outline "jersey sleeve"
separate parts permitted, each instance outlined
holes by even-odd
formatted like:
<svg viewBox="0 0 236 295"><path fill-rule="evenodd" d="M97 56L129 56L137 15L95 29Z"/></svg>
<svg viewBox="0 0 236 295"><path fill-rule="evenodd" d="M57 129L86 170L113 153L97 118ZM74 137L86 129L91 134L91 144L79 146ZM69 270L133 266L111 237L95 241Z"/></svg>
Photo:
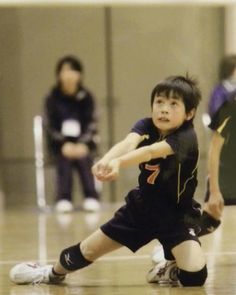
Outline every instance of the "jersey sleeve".
<svg viewBox="0 0 236 295"><path fill-rule="evenodd" d="M186 160L195 156L198 152L198 146L196 134L193 128L188 128L186 129L178 130L175 132L166 137L166 142L170 145L176 156L179 162L182 163Z"/></svg>
<svg viewBox="0 0 236 295"><path fill-rule="evenodd" d="M223 104L223 105L213 117L209 126L212 130L216 131L220 134L225 138L229 132L229 126L231 118L231 112L232 108L231 103L227 102Z"/></svg>
<svg viewBox="0 0 236 295"><path fill-rule="evenodd" d="M150 123L150 120L152 119L146 118L144 119L142 119L136 122L134 126L132 128L130 132L133 132L138 134L142 136L147 134L148 132L149 127Z"/></svg>

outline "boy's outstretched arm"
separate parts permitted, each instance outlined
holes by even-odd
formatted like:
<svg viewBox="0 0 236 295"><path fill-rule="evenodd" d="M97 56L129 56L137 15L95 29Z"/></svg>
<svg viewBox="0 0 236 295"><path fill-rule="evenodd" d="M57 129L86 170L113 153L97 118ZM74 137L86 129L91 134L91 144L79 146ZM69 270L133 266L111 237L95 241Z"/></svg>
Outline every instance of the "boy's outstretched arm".
<svg viewBox="0 0 236 295"><path fill-rule="evenodd" d="M102 181L108 181L116 179L118 176L120 167L128 167L140 164L141 163L150 161L151 159L160 158L164 158L169 155L174 154L174 153L172 149L169 144L165 141L160 141L162 142L155 143L151 145L142 147L132 151L122 156L116 158L110 161L107 166L107 170L102 174Z"/></svg>
<svg viewBox="0 0 236 295"><path fill-rule="evenodd" d="M131 132L121 141L116 144L92 167L92 171L95 176L100 180L103 181L103 175L107 174L109 170L108 164L111 160L123 155L137 148L138 144L144 139L143 136L142 136L137 133Z"/></svg>

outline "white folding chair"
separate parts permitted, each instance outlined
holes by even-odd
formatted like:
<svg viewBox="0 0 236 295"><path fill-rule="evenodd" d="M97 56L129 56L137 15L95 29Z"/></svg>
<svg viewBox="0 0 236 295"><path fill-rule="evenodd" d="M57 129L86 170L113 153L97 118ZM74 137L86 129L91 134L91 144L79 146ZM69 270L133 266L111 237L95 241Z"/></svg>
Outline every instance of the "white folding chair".
<svg viewBox="0 0 236 295"><path fill-rule="evenodd" d="M47 204L46 203L45 182L44 160L43 139L43 120L42 116L38 115L34 117L33 124L34 143L35 151L35 155L34 153L35 160L36 190L37 204L39 208L40 209L44 210L48 208Z"/></svg>

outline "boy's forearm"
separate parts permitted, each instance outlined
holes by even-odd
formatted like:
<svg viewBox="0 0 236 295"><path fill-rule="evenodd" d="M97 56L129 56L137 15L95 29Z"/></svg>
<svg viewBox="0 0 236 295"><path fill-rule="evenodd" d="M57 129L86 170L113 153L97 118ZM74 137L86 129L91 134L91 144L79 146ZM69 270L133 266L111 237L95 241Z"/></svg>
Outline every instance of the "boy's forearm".
<svg viewBox="0 0 236 295"><path fill-rule="evenodd" d="M137 165L144 162L149 162L147 161L151 160L152 156L149 146L145 146L147 147L143 147L130 152L122 156L118 157L118 159L120 163L120 167L129 167L135 165Z"/></svg>
<svg viewBox="0 0 236 295"><path fill-rule="evenodd" d="M210 188L210 192L213 193L218 192L220 191L219 182L219 163L217 159L218 158L212 157L210 161L209 162L209 174Z"/></svg>
<svg viewBox="0 0 236 295"><path fill-rule="evenodd" d="M120 142L118 143L109 150L103 157L105 159L109 161L122 155L126 152L126 145L122 142Z"/></svg>
<svg viewBox="0 0 236 295"><path fill-rule="evenodd" d="M105 159L109 161L116 158L121 156L131 151L132 149L128 143L129 142L123 141L121 141L112 147L103 157L103 159Z"/></svg>
<svg viewBox="0 0 236 295"><path fill-rule="evenodd" d="M215 193L220 191L219 182L219 172L220 160L220 156L224 140L219 134L215 133L214 132L210 146L209 153L209 157L208 166L210 182L210 191L211 193Z"/></svg>
<svg viewBox="0 0 236 295"><path fill-rule="evenodd" d="M156 143L155 143L151 145L142 147L133 151L132 151L121 157L119 159L121 167L126 167L139 164L141 163L150 161L151 159L164 158L169 155L171 155L174 153L172 149L169 144L164 141Z"/></svg>

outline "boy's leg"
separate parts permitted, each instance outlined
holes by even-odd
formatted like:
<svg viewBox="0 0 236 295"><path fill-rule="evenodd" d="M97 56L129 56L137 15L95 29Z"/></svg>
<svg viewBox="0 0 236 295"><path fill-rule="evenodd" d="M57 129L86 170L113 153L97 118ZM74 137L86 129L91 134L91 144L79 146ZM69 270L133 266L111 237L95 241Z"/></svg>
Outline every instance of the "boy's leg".
<svg viewBox="0 0 236 295"><path fill-rule="evenodd" d="M160 262L151 269L147 275L147 281L150 283L157 283L161 284L166 283L171 284L175 284L179 281L183 286L199 286L203 285L205 281L207 276L207 272L205 258L199 243L194 240L187 240L182 242L176 246L171 249L171 255L167 254L175 260L164 260ZM169 250L166 251L170 254Z"/></svg>
<svg viewBox="0 0 236 295"><path fill-rule="evenodd" d="M196 219L195 222L198 227L199 225L200 230L198 234L198 237L201 237L205 235L213 233L220 225L221 223L220 216L214 216L210 214L210 211L209 211L207 206L205 205L202 213L200 217L201 218ZM151 258L154 265L164 260L164 255L161 244L159 245L154 248Z"/></svg>
<svg viewBox="0 0 236 295"><path fill-rule="evenodd" d="M177 276L180 282L184 286L202 286L205 282L207 275L206 261L202 250L200 245L197 241L191 240L187 240L174 247L172 250L173 255L175 258L178 269Z"/></svg>
<svg viewBox="0 0 236 295"><path fill-rule="evenodd" d="M40 266L36 264L31 262L27 263L22 263L18 264L11 269L10 274L10 278L14 283L19 284L49 283L60 283L64 279L67 274L87 266L101 256L109 252L117 249L121 247L121 244L111 239L107 236L99 229L79 244L67 248L62 251L58 262L53 266L52 265Z"/></svg>
<svg viewBox="0 0 236 295"><path fill-rule="evenodd" d="M164 257L164 252L159 251L163 255L158 255L157 260L152 259L154 266L150 270L147 275L147 281L151 283L169 283L174 284L178 279L176 275L175 275L177 267L175 257L172 252L172 250L176 244L168 245L168 241L167 247L165 251L166 257ZM190 225L186 233L186 229L179 229L178 231L179 233L183 232L184 238L176 245L180 245L184 241L193 242L202 254L201 249L197 239L196 234L193 229ZM201 217L201 221L202 223L200 227L203 228L207 228L211 226L211 219L209 224L208 214L203 214L204 218ZM165 246L165 241L163 241L163 242ZM185 260L185 255L183 257ZM161 247L163 246L159 246L159 248ZM155 254L154 252L153 258Z"/></svg>
<svg viewBox="0 0 236 295"><path fill-rule="evenodd" d="M89 265L101 256L114 250L118 249L123 246L119 243L111 239L107 236L99 229L87 238L80 243L76 245L63 250L60 255L60 259L53 268L53 274L63 275L82 268Z"/></svg>

